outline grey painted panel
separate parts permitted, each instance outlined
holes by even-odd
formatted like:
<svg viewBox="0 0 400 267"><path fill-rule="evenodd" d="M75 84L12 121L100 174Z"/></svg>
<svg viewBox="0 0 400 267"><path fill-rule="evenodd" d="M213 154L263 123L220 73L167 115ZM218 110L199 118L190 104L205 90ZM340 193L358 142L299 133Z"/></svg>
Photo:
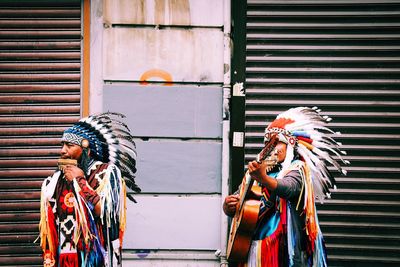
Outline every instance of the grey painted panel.
<svg viewBox="0 0 400 267"><path fill-rule="evenodd" d="M116 111L121 112L127 116L127 121L135 136L146 137L169 137L200 138L221 138L222 132L222 87L183 87L161 86L156 87L152 86L104 85L103 100L104 110Z"/></svg>
<svg viewBox="0 0 400 267"><path fill-rule="evenodd" d="M199 249L216 250L220 248L221 206L221 199L220 195L194 196L181 196L175 195L161 196L140 195L136 197L137 204L128 201L127 216L127 227L124 239L124 249L186 249L184 250Z"/></svg>
<svg viewBox="0 0 400 267"><path fill-rule="evenodd" d="M104 0L104 21L108 24L123 24L172 25L221 27L223 23L223 0L186 0L176 1L138 0L121 0L117 1L109 0Z"/></svg>
<svg viewBox="0 0 400 267"><path fill-rule="evenodd" d="M223 82L224 63L223 62L223 31L218 28L167 29L140 28L122 27L104 28L103 56L104 60L103 69L103 76L104 80L129 81L155 81L204 83L208 82L219 83Z"/></svg>
<svg viewBox="0 0 400 267"><path fill-rule="evenodd" d="M138 157L137 168L137 182L144 192L167 193L221 193L221 151L222 147L221 143L213 142L180 141L162 140L156 140L150 139L150 141L136 141Z"/></svg>

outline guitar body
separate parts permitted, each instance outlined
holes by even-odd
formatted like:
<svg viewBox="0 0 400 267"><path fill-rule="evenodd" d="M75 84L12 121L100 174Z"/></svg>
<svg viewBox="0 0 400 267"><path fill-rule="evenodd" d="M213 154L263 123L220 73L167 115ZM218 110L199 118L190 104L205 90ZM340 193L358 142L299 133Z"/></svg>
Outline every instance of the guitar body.
<svg viewBox="0 0 400 267"><path fill-rule="evenodd" d="M227 246L227 258L229 261L242 262L246 262L255 229L257 225L259 212L261 203L260 199L261 195L261 187L255 185L253 180L247 171L246 174L242 182L239 194L239 202L231 224L230 234ZM277 162L276 155L270 156L278 141L277 134L270 136L270 141L257 156L257 162L266 161L267 163L267 173Z"/></svg>
<svg viewBox="0 0 400 267"><path fill-rule="evenodd" d="M253 199L248 200L244 201L242 208L239 212L238 216L235 216L232 222L228 245L227 248L227 257L229 260L241 262L247 260L247 255L251 246L252 236L257 224L259 211L261 203L259 200Z"/></svg>

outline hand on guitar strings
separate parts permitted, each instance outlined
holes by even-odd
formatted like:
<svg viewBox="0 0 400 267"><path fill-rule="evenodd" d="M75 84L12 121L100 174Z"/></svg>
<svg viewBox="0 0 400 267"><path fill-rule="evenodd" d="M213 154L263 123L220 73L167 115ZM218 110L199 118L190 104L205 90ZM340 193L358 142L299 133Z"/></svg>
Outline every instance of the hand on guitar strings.
<svg viewBox="0 0 400 267"><path fill-rule="evenodd" d="M233 216L235 214L236 210L238 204L240 199L239 194L235 194L231 195L228 195L225 199L223 206L224 213L229 216Z"/></svg>

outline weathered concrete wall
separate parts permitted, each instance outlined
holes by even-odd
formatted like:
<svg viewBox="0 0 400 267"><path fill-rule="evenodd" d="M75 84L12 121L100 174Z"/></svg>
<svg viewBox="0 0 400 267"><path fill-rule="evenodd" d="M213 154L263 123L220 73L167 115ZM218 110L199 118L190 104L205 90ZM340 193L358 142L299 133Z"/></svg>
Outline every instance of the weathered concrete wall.
<svg viewBox="0 0 400 267"><path fill-rule="evenodd" d="M102 57L102 66L92 66L97 81L102 78L102 89L91 88L91 99L103 104L99 107L91 106L91 110L108 110L121 112L127 115L127 121L134 134L138 152L138 166L137 181L144 193L136 196L138 204L128 203L128 221L124 244L124 266L219 266L215 251L221 248L221 175L223 91L224 75L224 63L223 0L104 0L100 5L99 0L94 5L97 18L102 17L101 34L98 23L92 26L97 32L93 39L92 57ZM101 50L97 38L102 38Z"/></svg>
<svg viewBox="0 0 400 267"><path fill-rule="evenodd" d="M223 6L223 1L213 0L180 0L176 1L154 0L119 0L117 5L113 4L117 1L111 0L105 0L104 19L105 23L110 24L152 25L167 25L219 27L223 26L223 18L222 14Z"/></svg>

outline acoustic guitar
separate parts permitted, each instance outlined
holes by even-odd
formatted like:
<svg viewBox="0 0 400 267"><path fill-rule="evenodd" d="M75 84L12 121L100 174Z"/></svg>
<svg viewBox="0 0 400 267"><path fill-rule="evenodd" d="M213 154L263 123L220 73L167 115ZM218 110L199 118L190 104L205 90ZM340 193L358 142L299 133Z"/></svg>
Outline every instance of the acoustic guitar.
<svg viewBox="0 0 400 267"><path fill-rule="evenodd" d="M246 260L251 244L252 237L257 223L261 202L259 199L252 198L252 196L261 195L261 188L255 185L254 184L254 180L250 175L248 170L244 177L240 188L239 197L239 202L234 216L232 220L228 244L227 247L227 260L232 261L241 262ZM271 170L277 163L277 158L275 155L271 155L279 140L276 134L270 134L269 141L259 154L258 154L256 159L260 164L263 160L267 162L267 172Z"/></svg>

